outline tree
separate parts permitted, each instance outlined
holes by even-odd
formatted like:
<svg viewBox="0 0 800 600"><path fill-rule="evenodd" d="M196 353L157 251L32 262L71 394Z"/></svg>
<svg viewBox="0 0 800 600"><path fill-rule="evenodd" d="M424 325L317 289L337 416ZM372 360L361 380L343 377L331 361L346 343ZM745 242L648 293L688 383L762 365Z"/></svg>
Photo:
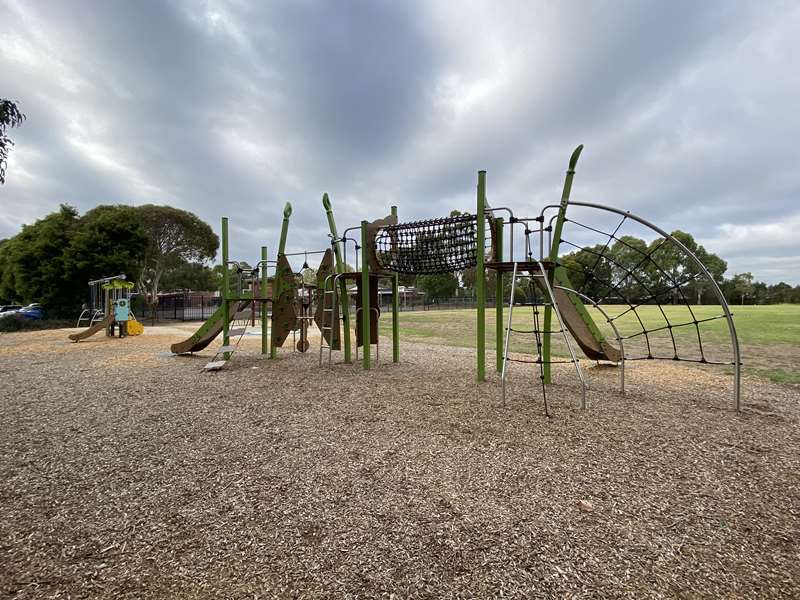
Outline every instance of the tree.
<svg viewBox="0 0 800 600"><path fill-rule="evenodd" d="M418 275L417 280L419 288L425 293L427 298L432 301L453 297L458 286L458 280L454 274L450 273L444 274L434 274Z"/></svg>
<svg viewBox="0 0 800 600"><path fill-rule="evenodd" d="M23 303L42 302L52 312L59 314L64 305L75 299L78 292L77 282L64 278L67 271L65 264L65 255L70 243L70 237L78 222L77 210L69 206L63 204L59 210L30 225L25 225L20 233L2 245L2 274L0 274L0 296L15 299Z"/></svg>
<svg viewBox="0 0 800 600"><path fill-rule="evenodd" d="M79 221L70 239L69 251L65 257L65 267L68 278L74 278L84 283L89 280L124 273L129 276L137 273L148 241L146 233L140 222L135 208L124 205L101 205L87 212Z"/></svg>
<svg viewBox="0 0 800 600"><path fill-rule="evenodd" d="M202 262L213 259L219 246L219 239L209 225L190 212L166 206L145 205L134 208L148 238L137 285L140 293L144 296L153 312L158 304L158 293L161 288L161 280L167 270L176 268L185 262Z"/></svg>
<svg viewBox="0 0 800 600"><path fill-rule="evenodd" d="M0 244L0 298L25 302L41 302L52 316L72 316L85 298L88 280L122 273L141 278L137 285L157 300L158 282L170 269L203 271L203 267L187 267L191 260L206 259L214 256L218 243L217 238L209 226L192 214L167 207L107 205L99 206L80 217L74 208L63 204L59 210L32 224L24 226L20 234Z"/></svg>
<svg viewBox="0 0 800 600"><path fill-rule="evenodd" d="M634 236L626 235L619 238L606 252L610 257L611 280L616 285L620 295L628 302L638 302L649 301L650 291L654 288L649 284L646 267L647 263L645 257L649 250L647 243L643 240Z"/></svg>
<svg viewBox="0 0 800 600"><path fill-rule="evenodd" d="M161 280L161 289L170 291L181 290L206 291L215 291L219 289L222 281L222 272L221 265L216 269L200 263L184 261L176 267L166 271Z"/></svg>
<svg viewBox="0 0 800 600"><path fill-rule="evenodd" d="M772 304L787 303L792 301L792 286L784 282L780 282L777 284L768 287L768 301Z"/></svg>
<svg viewBox="0 0 800 600"><path fill-rule="evenodd" d="M735 274L732 280L732 287L736 295L740 297L740 303L744 305L744 299L752 293L753 289L753 275L749 272L745 272L747 273Z"/></svg>
<svg viewBox="0 0 800 600"><path fill-rule="evenodd" d="M569 278L576 291L583 293L596 301L607 298L615 299L617 292L611 288L612 282L612 264L609 250L604 245L598 244L565 255L559 259L565 268Z"/></svg>
<svg viewBox="0 0 800 600"><path fill-rule="evenodd" d="M724 279L724 274L727 269L727 262L715 254L708 252L702 245L698 245L694 253L703 265L704 265L714 281L719 285ZM704 276L698 276L688 286L696 297L696 302L698 305L702 304L703 294L710 289L709 282ZM693 271L695 274L699 273L699 268Z"/></svg>
<svg viewBox="0 0 800 600"><path fill-rule="evenodd" d="M0 184L5 184L5 178L8 154L14 143L6 134L7 128L19 127L26 118L24 114L20 112L16 104L10 100L4 99L0 99Z"/></svg>
<svg viewBox="0 0 800 600"><path fill-rule="evenodd" d="M64 204L59 210L30 225L24 226L21 232L0 246L0 298L26 303L38 302L43 304L52 317L73 317L87 294L87 281L112 274L132 273L141 259L146 243L144 232L129 207L100 207L79 218L76 209Z"/></svg>

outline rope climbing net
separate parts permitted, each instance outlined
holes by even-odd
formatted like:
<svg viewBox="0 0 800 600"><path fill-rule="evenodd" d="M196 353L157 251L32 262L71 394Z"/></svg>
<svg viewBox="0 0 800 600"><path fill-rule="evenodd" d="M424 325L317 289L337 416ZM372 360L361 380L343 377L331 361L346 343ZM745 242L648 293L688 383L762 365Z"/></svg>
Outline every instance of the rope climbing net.
<svg viewBox="0 0 800 600"><path fill-rule="evenodd" d="M375 237L375 252L377 260L384 270L407 274L428 274L451 273L476 266L478 253L477 238L477 219L475 215L459 215L450 217L403 223L382 228Z"/></svg>
<svg viewBox="0 0 800 600"><path fill-rule="evenodd" d="M596 305L605 305L604 318L625 343L625 360L649 360L656 359L736 366L740 364L738 344L727 304L712 276L695 254L673 236L628 213L613 211L622 216L611 231L605 231L575 218L566 218L560 241L562 253L555 264L566 271L575 292L593 299ZM726 331L713 323L728 320L732 355L720 350ZM653 229L661 236L647 243L630 232ZM704 296L717 300L714 305L698 305ZM597 205L583 204L584 207L610 209ZM551 232L551 226L542 230Z"/></svg>

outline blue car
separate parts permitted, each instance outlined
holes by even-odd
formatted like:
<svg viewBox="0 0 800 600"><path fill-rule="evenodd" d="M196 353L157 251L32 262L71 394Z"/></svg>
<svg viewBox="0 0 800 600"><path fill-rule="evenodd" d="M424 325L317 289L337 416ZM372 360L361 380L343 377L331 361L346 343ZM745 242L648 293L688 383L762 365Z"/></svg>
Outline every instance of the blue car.
<svg viewBox="0 0 800 600"><path fill-rule="evenodd" d="M34 303L16 310L7 311L0 314L0 318L16 317L17 318L33 320L41 320L45 318L45 313L43 308L39 303Z"/></svg>

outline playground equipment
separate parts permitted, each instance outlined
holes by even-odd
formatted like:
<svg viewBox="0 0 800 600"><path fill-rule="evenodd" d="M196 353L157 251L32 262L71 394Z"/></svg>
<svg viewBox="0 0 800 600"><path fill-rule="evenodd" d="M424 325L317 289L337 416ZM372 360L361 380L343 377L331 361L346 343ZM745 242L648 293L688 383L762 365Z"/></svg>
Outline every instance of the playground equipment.
<svg viewBox="0 0 800 600"><path fill-rule="evenodd" d="M83 310L78 320L76 327L80 327L80 323L85 320L89 321L89 327L83 331L68 335L69 339L76 342L86 339L103 330L110 336L115 323L114 306L117 302L126 302L129 306L134 284L126 280L126 275L121 275L94 280L89 282L91 301L91 306ZM138 335L143 333L143 326L137 321L133 312L129 310L128 335Z"/></svg>
<svg viewBox="0 0 800 600"><path fill-rule="evenodd" d="M316 319L314 312L317 295L317 286L306 281L305 273L309 268L308 255L323 254L323 266L330 263L330 250L289 253L285 252L290 217L292 213L291 203L285 204L276 260L268 260L267 247L261 246L261 259L251 268L240 262L229 259L228 249L229 245L228 218L222 218L222 259L224 265L220 307L191 337L171 345L171 351L176 354L200 352L222 333L223 345L217 349L214 358L204 366L204 370L213 371L223 368L238 349L246 328L231 329L231 325L249 309L254 322L255 312L259 307L262 327L262 354L275 359L278 348L283 346L291 333L295 350L302 353L309 349L308 332L310 323ZM289 262L289 257L301 255L306 258L298 274L294 272ZM239 339L232 345L231 336Z"/></svg>
<svg viewBox="0 0 800 600"><path fill-rule="evenodd" d="M681 241L641 217L613 207L569 200L577 162L583 147L579 145L570 158L560 203L545 206L536 217L518 217L507 207L491 208L486 197L486 171L478 172L476 213L400 224L394 206L390 217L369 223L361 221L360 246L355 242L356 264L361 250L361 274L343 273L341 255L346 254L349 227L339 239L327 194L322 200L328 216L337 269L324 283L323 321L320 354L338 349L339 320L343 323L345 362L351 361L345 280L359 281L357 310L358 340L373 339L377 323L374 307L378 278L393 277L393 361L398 361L396 274L452 273L475 268L477 307L476 380L486 380L486 274L495 272L496 364L504 400L509 361L528 362L537 365L547 412L546 385L551 383L551 364L565 362L573 364L581 387L581 406L587 408L587 382L578 351L591 360L610 362L620 367L620 389L624 393L625 360L669 360L733 366L734 375L733 398L735 409L740 410L740 353L732 314L719 286L699 259ZM726 320L732 357L713 359L703 339L704 325L719 319ZM686 286L692 284L711 291L719 302L720 313L700 317L687 298ZM516 329L512 322L518 279L527 279L529 297L523 304L532 309L532 329ZM536 355L534 360L512 358L508 350L511 334L534 336ZM655 241L640 249L625 232L632 227ZM504 277L511 274L508 321L504 321ZM515 259L514 232L522 228L523 256ZM554 338L563 339L567 358L554 356L552 346ZM653 325L642 310L655 305L662 321ZM364 351L363 368L370 369L370 352ZM624 262L615 257L612 249L628 254ZM622 333L622 323L635 330ZM508 232L509 245L504 249L504 234ZM566 214L578 211L580 221ZM495 213L508 213L508 221ZM606 325L605 334L596 321Z"/></svg>
<svg viewBox="0 0 800 600"><path fill-rule="evenodd" d="M121 297L130 298L126 288L113 287L109 288L103 286L113 281L126 281L126 274L122 274L114 276L93 280L88 282L90 294L90 302L82 311L79 316L76 327L81 327L82 321L87 321L90 326L99 321L103 320L106 316L108 299L110 298L112 302Z"/></svg>
<svg viewBox="0 0 800 600"><path fill-rule="evenodd" d="M401 223L395 206L387 217L348 228L339 236L328 194L322 200L330 230L330 248L320 252L284 253L291 207L287 202L276 261L267 261L265 246L258 267L245 273L238 263L228 260L227 218L223 218L223 295L221 308L188 340L171 346L174 353L201 351L222 331L223 345L207 368L221 368L238 345L230 346L230 322L238 311L260 302L262 318L262 353L273 357L292 332L297 352L308 351L308 329L312 320L320 330L319 364L331 364L333 351L343 351L343 362L352 363L351 321L354 317L356 361L361 347L363 369L371 369L373 344L379 358L379 326L378 285L381 279L391 281L392 311L392 362L399 362L398 274L460 273L474 268L477 310L476 337L476 380L486 380L486 335L487 273L495 273L495 364L504 403L510 362L536 364L547 414L547 386L552 383L551 364L566 363L573 365L581 390L580 406L586 409L588 381L580 357L619 366L621 392L625 389L625 361L668 360L733 366L733 405L740 410L740 353L731 311L716 281L698 258L680 240L639 216L610 206L569 200L581 145L571 154L560 203L545 206L535 217L521 217L506 206L491 208L486 197L486 171L478 171L476 213ZM716 359L702 336L706 324L722 319L726 321L732 356ZM713 293L719 304L719 313L702 317L687 299L689 284ZM306 259L300 274L304 274L309 254L323 254L314 285L293 271L287 257L303 254ZM510 353L511 336L533 336L535 359L520 359ZM230 291L230 266L252 277L252 293ZM520 329L513 325L514 307L531 308L531 328ZM504 319L505 280L510 277L508 319ZM348 244L354 251L355 271L347 271ZM266 332L267 305L271 305L269 351ZM653 306L660 321L655 323L643 312ZM267 286L267 266L275 268L270 290ZM642 247L632 233L653 239ZM354 316L351 310L350 285L355 287ZM254 293L260 268L261 296ZM553 341L561 340L564 348L554 352Z"/></svg>

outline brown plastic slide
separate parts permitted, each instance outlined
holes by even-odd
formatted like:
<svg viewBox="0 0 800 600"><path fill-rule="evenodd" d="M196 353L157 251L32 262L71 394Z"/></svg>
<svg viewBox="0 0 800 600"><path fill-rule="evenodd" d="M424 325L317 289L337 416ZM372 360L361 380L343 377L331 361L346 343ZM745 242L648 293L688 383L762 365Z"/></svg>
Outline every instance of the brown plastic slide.
<svg viewBox="0 0 800 600"><path fill-rule="evenodd" d="M68 335L69 339L76 342L86 339L103 330L111 326L114 322L114 315L112 311L107 311L107 314L104 319L96 323L83 331Z"/></svg>
<svg viewBox="0 0 800 600"><path fill-rule="evenodd" d="M569 293L562 288L556 287L554 291L556 303L565 325L587 357L593 360L605 360L619 363L621 359L620 350L606 341L598 342L584 320L574 305Z"/></svg>
<svg viewBox="0 0 800 600"><path fill-rule="evenodd" d="M222 332L224 323L224 307L222 305L192 336L183 341L171 345L171 351L176 354L181 354L199 352L205 348ZM232 304L229 316L229 322L233 321L238 313L246 308L250 303L250 301L241 301L236 304Z"/></svg>

